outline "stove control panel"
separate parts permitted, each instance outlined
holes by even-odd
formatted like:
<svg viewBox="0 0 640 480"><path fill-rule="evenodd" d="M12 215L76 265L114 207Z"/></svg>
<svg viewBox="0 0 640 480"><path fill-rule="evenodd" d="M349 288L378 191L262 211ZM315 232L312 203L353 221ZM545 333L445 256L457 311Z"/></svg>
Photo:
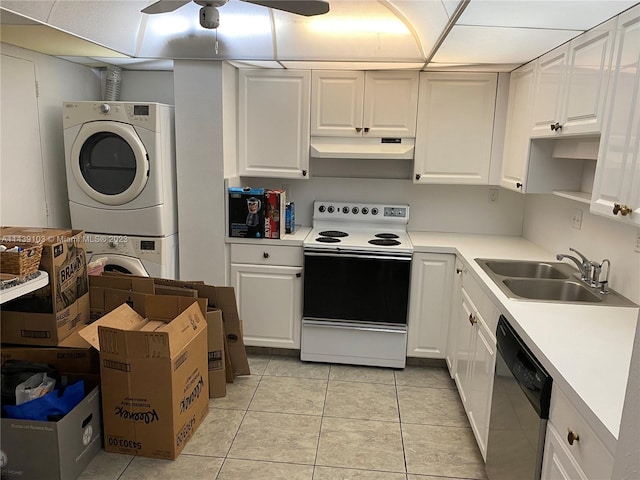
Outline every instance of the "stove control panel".
<svg viewBox="0 0 640 480"><path fill-rule="evenodd" d="M359 203L348 203L329 201L314 201L314 220L346 220L362 222L379 222L408 223L409 211L409 205L391 205Z"/></svg>

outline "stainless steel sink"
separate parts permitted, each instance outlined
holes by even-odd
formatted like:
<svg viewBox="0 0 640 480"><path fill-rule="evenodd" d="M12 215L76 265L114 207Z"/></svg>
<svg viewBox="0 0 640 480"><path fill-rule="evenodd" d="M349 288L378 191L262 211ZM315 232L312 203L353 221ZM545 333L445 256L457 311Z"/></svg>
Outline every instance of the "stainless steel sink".
<svg viewBox="0 0 640 480"><path fill-rule="evenodd" d="M477 258L476 261L507 297L518 300L595 305L620 306L638 306L610 288L607 294L600 293L600 288L593 288L581 281L578 270L568 263L560 262L528 261Z"/></svg>
<svg viewBox="0 0 640 480"><path fill-rule="evenodd" d="M530 261L504 260L490 260L485 262L484 265L493 272L501 276L530 278L553 279L569 279L572 272L568 271L563 263L553 263Z"/></svg>
<svg viewBox="0 0 640 480"><path fill-rule="evenodd" d="M521 298L549 301L599 303L603 301L601 297L593 293L590 288L584 286L576 281L566 280L556 281L558 280L536 279L506 278L502 283L515 295Z"/></svg>

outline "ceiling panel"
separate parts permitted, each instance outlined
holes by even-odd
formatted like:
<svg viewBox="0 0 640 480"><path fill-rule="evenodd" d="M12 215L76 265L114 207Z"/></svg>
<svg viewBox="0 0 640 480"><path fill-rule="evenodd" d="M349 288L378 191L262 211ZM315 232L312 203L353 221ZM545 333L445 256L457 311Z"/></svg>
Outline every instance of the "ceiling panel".
<svg viewBox="0 0 640 480"><path fill-rule="evenodd" d="M455 25L432 60L436 62L442 63L493 64L524 64L578 35L583 32L571 30L551 30L516 28L500 28L465 26Z"/></svg>

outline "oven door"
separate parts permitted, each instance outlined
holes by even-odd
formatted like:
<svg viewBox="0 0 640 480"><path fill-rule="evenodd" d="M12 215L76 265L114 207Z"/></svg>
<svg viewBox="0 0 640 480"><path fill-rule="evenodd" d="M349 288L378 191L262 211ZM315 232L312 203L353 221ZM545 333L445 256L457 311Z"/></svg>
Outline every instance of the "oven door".
<svg viewBox="0 0 640 480"><path fill-rule="evenodd" d="M303 316L308 319L325 320L334 320L375 324L406 325L409 293L411 255L388 255L371 252L336 251L323 251L305 250L304 277L304 297Z"/></svg>

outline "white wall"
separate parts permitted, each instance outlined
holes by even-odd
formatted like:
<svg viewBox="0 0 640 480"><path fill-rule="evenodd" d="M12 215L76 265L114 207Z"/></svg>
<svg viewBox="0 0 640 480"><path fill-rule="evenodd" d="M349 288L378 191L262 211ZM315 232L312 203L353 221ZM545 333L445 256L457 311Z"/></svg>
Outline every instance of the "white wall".
<svg viewBox="0 0 640 480"><path fill-rule="evenodd" d="M120 101L148 102L156 102L170 105L174 105L174 76L172 71L135 71L123 70L121 73L121 82Z"/></svg>
<svg viewBox="0 0 640 480"><path fill-rule="evenodd" d="M312 224L313 200L354 201L376 203L406 203L410 205L410 216L409 229L416 231L439 231L446 232L521 235L524 209L524 196L504 189L499 189L499 201L495 204L490 204L488 198L489 186L416 185L410 180L314 177L311 170L311 178L307 180L297 180L254 178L241 178L242 183L253 187L278 188L285 188L287 192L287 199L296 203L296 224L307 226Z"/></svg>
<svg viewBox="0 0 640 480"><path fill-rule="evenodd" d="M62 122L62 103L67 100L91 100L100 98L100 73L93 69L43 54L1 43L2 54L28 60L34 63L36 79L38 83L38 95L37 100L39 125L42 149L42 172L45 184L45 198L48 209L48 217L44 205L32 206L32 208L42 208L42 218L46 218L46 225L35 225L33 226L71 227L67 193ZM10 176L17 166L15 158L1 158L2 174ZM29 142L33 138L1 138L1 142ZM21 198L12 205L18 212L25 207L25 199ZM0 75L6 74L5 65L1 65ZM28 191L29 185L24 185L24 190ZM3 117L2 122L11 121ZM11 94L2 91L2 95Z"/></svg>
<svg viewBox="0 0 640 480"><path fill-rule="evenodd" d="M590 214L588 205L548 194L533 195L527 194L523 231L524 237L554 253L569 253L569 247L573 247L592 260L600 262L607 257L611 262L610 287L637 303L640 303L640 253L634 251L636 235L640 229L597 215ZM576 209L582 210L582 228L579 230L572 228L572 218Z"/></svg>

